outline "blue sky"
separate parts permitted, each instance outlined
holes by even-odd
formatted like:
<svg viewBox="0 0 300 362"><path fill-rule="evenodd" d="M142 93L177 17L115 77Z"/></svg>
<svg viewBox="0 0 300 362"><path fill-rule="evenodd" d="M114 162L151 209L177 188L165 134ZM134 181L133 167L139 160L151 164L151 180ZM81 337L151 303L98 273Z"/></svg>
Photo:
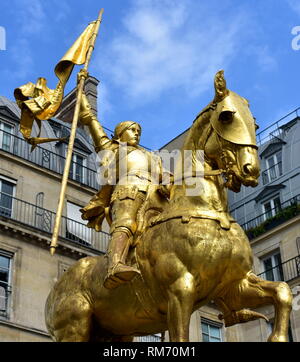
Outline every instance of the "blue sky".
<svg viewBox="0 0 300 362"><path fill-rule="evenodd" d="M0 26L6 30L6 50L0 50L0 94L12 100L14 88L43 76L48 79L48 86L53 89L57 81L53 71L56 64L89 22L97 17L100 7L104 8L103 20L90 68L90 74L99 79L99 119L104 126L113 129L118 122L130 119L141 123L143 131L141 143L153 149L159 148L190 126L196 114L210 102L214 96L213 83L214 74L220 69L224 69L228 88L244 96L250 101L251 109L260 127L264 128L289 112L300 106L299 88L300 82L300 51L293 50L292 43L294 36L291 32L295 26L300 26L300 0L112 0L98 0L1 0L0 11ZM75 86L75 77L71 76L66 93Z"/></svg>

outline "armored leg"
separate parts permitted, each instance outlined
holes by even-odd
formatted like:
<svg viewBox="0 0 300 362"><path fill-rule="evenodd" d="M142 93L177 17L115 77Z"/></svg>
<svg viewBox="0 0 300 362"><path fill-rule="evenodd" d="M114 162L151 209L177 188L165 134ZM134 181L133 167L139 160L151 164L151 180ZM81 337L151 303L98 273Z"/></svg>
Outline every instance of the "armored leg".
<svg viewBox="0 0 300 362"><path fill-rule="evenodd" d="M111 215L112 219L111 230L111 238L107 252L108 264L108 270L107 275L104 281L104 285L107 289L111 289L115 288L121 284L127 282L140 273L137 269L126 264L126 260L133 236L137 227L136 221L137 213L145 198L145 194L143 192L139 192L137 188L133 186L134 187L117 187L112 197L112 204Z"/></svg>
<svg viewBox="0 0 300 362"><path fill-rule="evenodd" d="M128 252L130 244L131 233L129 229L123 228L117 228L114 232L111 239L107 255L108 259L108 270L107 275L104 281L104 286L108 289L113 289L124 283L129 281L141 273L135 268L131 266L126 265L126 259Z"/></svg>

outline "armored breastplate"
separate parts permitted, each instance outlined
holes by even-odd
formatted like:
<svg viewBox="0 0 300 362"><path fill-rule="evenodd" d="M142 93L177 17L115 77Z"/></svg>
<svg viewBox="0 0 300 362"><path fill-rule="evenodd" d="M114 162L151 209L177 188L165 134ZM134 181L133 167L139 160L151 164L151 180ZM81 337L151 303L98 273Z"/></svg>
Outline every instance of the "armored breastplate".
<svg viewBox="0 0 300 362"><path fill-rule="evenodd" d="M119 164L119 178L120 182L124 177L127 177L129 183L136 184L136 183L140 184L142 180L142 182L147 184L150 182L158 182L160 171L160 159L152 153L148 151L141 148L127 147L127 155L120 159ZM126 157L126 159L123 158Z"/></svg>

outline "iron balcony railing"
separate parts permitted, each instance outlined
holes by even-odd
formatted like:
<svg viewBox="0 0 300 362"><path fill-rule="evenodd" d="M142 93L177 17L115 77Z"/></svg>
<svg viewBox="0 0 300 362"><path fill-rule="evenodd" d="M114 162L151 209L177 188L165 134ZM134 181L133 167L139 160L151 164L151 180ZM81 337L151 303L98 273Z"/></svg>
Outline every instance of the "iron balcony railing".
<svg viewBox="0 0 300 362"><path fill-rule="evenodd" d="M19 223L47 233L52 234L55 220L55 213L53 212L25 201L21 200L4 193L0 193L0 217L13 220ZM89 248L103 253L106 251L109 239L109 234L102 232L97 232L93 229L89 228L84 224L71 219L65 216L62 216L61 224L59 232L59 237L70 241L75 244L85 246Z"/></svg>
<svg viewBox="0 0 300 362"><path fill-rule="evenodd" d="M278 163L263 171L262 173L262 177L263 185L265 185L275 180L281 176L282 174L282 162L278 162Z"/></svg>
<svg viewBox="0 0 300 362"><path fill-rule="evenodd" d="M283 127L284 126L291 121L294 120L298 118L300 113L300 107L289 113L268 127L257 133L257 145L260 146L274 139L275 138L280 139L284 136L284 132Z"/></svg>
<svg viewBox="0 0 300 362"><path fill-rule="evenodd" d="M241 226L245 231L250 239L251 239L279 225L299 214L300 214L300 195L298 195L284 202L280 206L277 206L265 212L241 225Z"/></svg>
<svg viewBox="0 0 300 362"><path fill-rule="evenodd" d="M299 277L300 277L300 255L297 256L286 261L269 269L268 269L257 275L260 277L267 280L274 281L282 281L289 282Z"/></svg>
<svg viewBox="0 0 300 362"><path fill-rule="evenodd" d="M161 342L162 340L161 336L155 334L153 335L141 336L137 337L137 342Z"/></svg>
<svg viewBox="0 0 300 362"><path fill-rule="evenodd" d="M3 140L4 134L6 141L4 142L0 142L0 149L23 159L48 170L61 174L63 173L65 162L65 157L40 146L37 146L31 153L31 146L23 139L10 133L0 130L0 140ZM97 172L94 170L87 167L82 164L72 161L69 178L75 181L92 188L98 190L99 186L97 179Z"/></svg>

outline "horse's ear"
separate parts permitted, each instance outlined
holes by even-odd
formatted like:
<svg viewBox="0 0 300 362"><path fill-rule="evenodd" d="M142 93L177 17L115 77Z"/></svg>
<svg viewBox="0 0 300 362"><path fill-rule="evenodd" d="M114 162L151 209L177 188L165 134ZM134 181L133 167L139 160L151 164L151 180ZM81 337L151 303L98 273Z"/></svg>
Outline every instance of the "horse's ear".
<svg viewBox="0 0 300 362"><path fill-rule="evenodd" d="M226 85L226 81L224 77L224 70L221 70L216 73L214 82L215 88L215 96L214 100L215 102L219 102L223 100L228 94L229 92Z"/></svg>

